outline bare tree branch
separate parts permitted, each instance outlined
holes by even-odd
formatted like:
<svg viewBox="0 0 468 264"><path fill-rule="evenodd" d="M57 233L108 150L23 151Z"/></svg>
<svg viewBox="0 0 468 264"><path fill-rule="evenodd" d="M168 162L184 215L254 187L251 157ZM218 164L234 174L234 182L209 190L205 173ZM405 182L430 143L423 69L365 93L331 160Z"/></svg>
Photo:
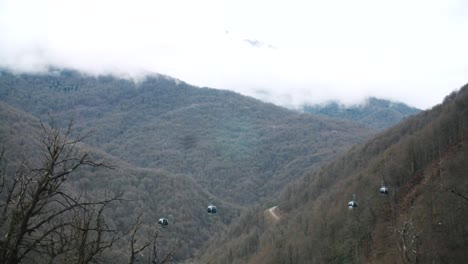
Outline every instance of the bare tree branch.
<svg viewBox="0 0 468 264"><path fill-rule="evenodd" d="M129 238L130 252L130 263L134 263L137 256L147 251L149 257L152 246L154 254L151 263L164 263L171 260L174 252L167 254L159 261L157 257L157 241L160 237L158 233L143 224L143 216L141 212L127 232L127 228L120 226L115 227L107 222L105 211L113 202L126 201L121 193L111 194L104 193L103 199L98 200L89 198L86 192L79 194L73 194L66 190L64 183L69 175L74 174L82 167L96 167L113 168L102 162L97 162L90 158L88 153L81 153L77 145L85 138L81 136L72 137L73 118L63 134L58 129L46 127L41 121L41 127L44 134L41 143L42 149L40 153L43 160L39 168L31 169L26 161L20 164L14 175L7 175L5 151L0 151L0 264L14 264L34 258L39 258L48 263L63 262L84 264L93 262L106 250L113 247L116 243L124 238Z"/></svg>

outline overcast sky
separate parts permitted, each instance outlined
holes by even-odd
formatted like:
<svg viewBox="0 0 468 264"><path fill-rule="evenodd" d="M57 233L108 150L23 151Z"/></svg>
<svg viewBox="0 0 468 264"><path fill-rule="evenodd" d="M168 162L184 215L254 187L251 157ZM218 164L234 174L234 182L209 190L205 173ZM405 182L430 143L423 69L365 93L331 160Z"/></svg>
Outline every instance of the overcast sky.
<svg viewBox="0 0 468 264"><path fill-rule="evenodd" d="M78 69L90 73L112 73L135 77L146 71L166 74L194 85L232 90L286 106L322 102L335 99L345 103L356 103L369 95L401 101L425 109L441 102L445 96L468 82L468 1L446 0L393 0L389 1L331 0L310 1L240 0L225 1L217 0L133 0L129 1L109 0L29 0L0 0L0 66L22 71L41 70L48 65Z"/></svg>

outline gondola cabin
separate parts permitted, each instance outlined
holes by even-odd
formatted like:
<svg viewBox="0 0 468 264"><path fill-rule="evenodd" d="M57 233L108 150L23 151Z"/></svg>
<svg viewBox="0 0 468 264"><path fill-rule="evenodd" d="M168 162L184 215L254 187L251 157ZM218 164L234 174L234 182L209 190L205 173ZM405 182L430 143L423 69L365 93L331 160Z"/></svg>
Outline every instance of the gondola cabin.
<svg viewBox="0 0 468 264"><path fill-rule="evenodd" d="M356 203L353 199L352 201L349 201L348 204L348 208L351 209L357 208L358 204L357 206L357 201Z"/></svg>
<svg viewBox="0 0 468 264"><path fill-rule="evenodd" d="M158 224L162 227L164 228L168 226L168 220L165 218L161 218L158 220Z"/></svg>
<svg viewBox="0 0 468 264"><path fill-rule="evenodd" d="M389 189L387 187L383 186L379 189L380 194L384 195L388 195L389 193Z"/></svg>
<svg viewBox="0 0 468 264"><path fill-rule="evenodd" d="M354 193L353 198L352 200L348 202L348 207L349 209L353 209L358 207L356 200L356 196Z"/></svg>
<svg viewBox="0 0 468 264"><path fill-rule="evenodd" d="M382 184L380 189L379 190L380 194L384 195L388 195L389 193L389 189L385 186L385 182L383 181L382 180Z"/></svg>
<svg viewBox="0 0 468 264"><path fill-rule="evenodd" d="M217 209L216 206L212 205L209 205L207 209L207 211L209 214L213 214L217 213Z"/></svg>

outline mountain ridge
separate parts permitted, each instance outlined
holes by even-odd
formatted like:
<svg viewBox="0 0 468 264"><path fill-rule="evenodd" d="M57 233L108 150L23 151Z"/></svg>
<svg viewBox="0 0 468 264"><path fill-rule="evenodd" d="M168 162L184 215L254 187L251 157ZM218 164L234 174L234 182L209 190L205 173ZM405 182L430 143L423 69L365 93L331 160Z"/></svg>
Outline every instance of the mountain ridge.
<svg viewBox="0 0 468 264"><path fill-rule="evenodd" d="M377 129L384 129L389 127L412 115L419 113L422 110L412 107L400 102L396 102L385 99L381 99L374 97L368 97L363 103L351 105L346 105L336 101L331 101L323 104L307 105L302 106L301 111L330 117L354 121Z"/></svg>

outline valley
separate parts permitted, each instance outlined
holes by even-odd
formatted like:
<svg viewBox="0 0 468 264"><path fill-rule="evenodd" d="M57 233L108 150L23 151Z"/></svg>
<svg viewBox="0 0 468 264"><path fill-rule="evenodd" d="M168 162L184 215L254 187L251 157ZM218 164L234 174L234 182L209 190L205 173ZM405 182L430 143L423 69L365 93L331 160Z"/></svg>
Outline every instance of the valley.
<svg viewBox="0 0 468 264"><path fill-rule="evenodd" d="M73 121L71 135L81 138L79 149L110 165L111 169L83 168L67 180L67 188L75 193L122 194L126 202L105 213L111 226L131 223L141 214L142 228L163 235L158 242L160 253L171 254L172 261L178 263L310 263L374 262L385 263L385 259L400 259L398 233L401 227L427 213L428 208L422 197L431 201L434 208L441 212L430 216L431 221L421 220L415 228L429 228L436 244L420 242L425 251L416 255L420 259L457 260L464 254L458 251L466 245L460 220L465 219L463 202L447 192L430 193L441 186L462 195L466 193L466 184L460 182L466 142L466 87L449 96L443 104L423 112L409 112L384 126L379 122L383 118L369 119L375 109L361 109L359 114L338 116L314 113L300 113L228 91L196 87L164 75L151 75L139 83L111 76L89 76L76 71L61 70L45 74L14 74L4 70L0 77L0 146L5 150L9 173L26 161L30 169L41 165L41 142L46 135L41 125L64 132ZM104 251L99 255L109 263L127 263L129 238L124 238L111 250ZM431 226L437 221L446 222L445 211L437 200L449 201L458 213L450 215L450 241L445 241ZM386 199L375 193L382 181L390 186L390 196ZM355 193L359 207L351 212L345 205ZM443 245L444 250L455 254L448 258L442 250L426 254L433 245ZM168 218L168 228L160 229L156 221L162 217ZM211 215L206 214L206 205L215 204L219 212ZM402 263L414 262L415 256L407 255ZM393 105L380 101L381 112ZM360 121L353 120L357 115L366 116ZM142 239L149 241L143 232Z"/></svg>

